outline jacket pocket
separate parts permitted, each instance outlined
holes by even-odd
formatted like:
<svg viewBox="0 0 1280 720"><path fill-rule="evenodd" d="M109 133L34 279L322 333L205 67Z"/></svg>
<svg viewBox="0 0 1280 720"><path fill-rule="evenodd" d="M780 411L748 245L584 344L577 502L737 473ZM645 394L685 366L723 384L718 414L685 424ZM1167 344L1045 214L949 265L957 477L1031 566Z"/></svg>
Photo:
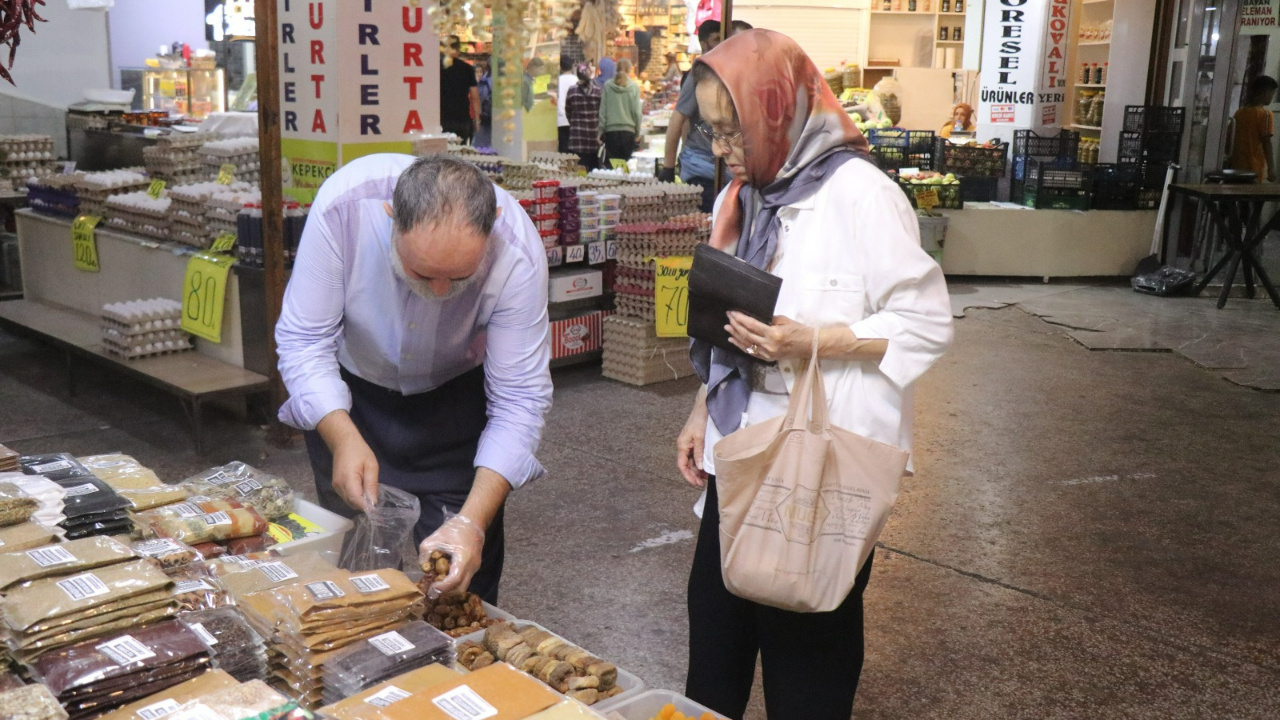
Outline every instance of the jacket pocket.
<svg viewBox="0 0 1280 720"><path fill-rule="evenodd" d="M806 318L812 323L823 325L849 325L863 319L865 315L865 296L863 276L851 274L807 273L804 277L802 284L806 309Z"/></svg>

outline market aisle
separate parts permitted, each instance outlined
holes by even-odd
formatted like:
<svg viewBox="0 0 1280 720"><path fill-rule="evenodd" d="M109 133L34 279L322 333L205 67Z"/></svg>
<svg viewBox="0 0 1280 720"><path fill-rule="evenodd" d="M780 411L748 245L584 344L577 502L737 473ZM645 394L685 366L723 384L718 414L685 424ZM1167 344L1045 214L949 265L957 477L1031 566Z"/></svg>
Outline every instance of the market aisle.
<svg viewBox="0 0 1280 720"><path fill-rule="evenodd" d="M857 718L1127 717L1131 718L1262 717L1280 704L1280 570L1277 566L1280 450L1274 440L1280 408L1275 395L1241 388L1170 353L1090 353L1057 328L1014 308L972 311L957 323L956 347L922 382L917 395L918 476L906 482L868 591L868 657ZM508 522L511 543L501 605L566 635L660 687L683 687L686 625L683 600L696 520L689 509L697 496L674 473L672 444L687 412L693 381L637 389L600 379L596 367L556 372L557 395L541 455L550 475L514 497ZM41 346L0 333L0 440L20 451L128 452L169 479L237 458L281 474L310 493L305 453L268 449L258 428L219 418L210 426L210 454L196 458L175 401L112 376L84 378L80 396L67 398L58 355Z"/></svg>

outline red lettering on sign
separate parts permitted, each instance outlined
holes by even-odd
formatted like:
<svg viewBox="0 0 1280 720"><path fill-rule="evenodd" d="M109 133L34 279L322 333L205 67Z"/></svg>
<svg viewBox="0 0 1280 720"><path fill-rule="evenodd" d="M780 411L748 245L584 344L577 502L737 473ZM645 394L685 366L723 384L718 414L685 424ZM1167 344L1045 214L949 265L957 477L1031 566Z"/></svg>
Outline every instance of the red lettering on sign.
<svg viewBox="0 0 1280 720"><path fill-rule="evenodd" d="M402 14L403 26L406 31L410 33L415 33L421 31L423 26L423 12L421 7L413 8L406 6L402 8Z"/></svg>
<svg viewBox="0 0 1280 720"><path fill-rule="evenodd" d="M327 133L327 131L322 111L318 108L315 112L311 131L314 133L318 132L321 133Z"/></svg>
<svg viewBox="0 0 1280 720"><path fill-rule="evenodd" d="M1051 59L1055 58L1060 59L1062 58L1061 47L1054 46L1051 50L1047 57ZM1055 70L1050 72L1056 72Z"/></svg>
<svg viewBox="0 0 1280 720"><path fill-rule="evenodd" d="M312 74L311 79L315 85L315 95L316 99L321 99L321 84L326 77L322 74Z"/></svg>
<svg viewBox="0 0 1280 720"><path fill-rule="evenodd" d="M323 10L323 4L316 2L310 2L308 13L311 27L314 29L320 29L324 25Z"/></svg>
<svg viewBox="0 0 1280 720"><path fill-rule="evenodd" d="M404 57L403 66L415 65L419 67L424 67L422 56L423 49L421 45L416 43L406 43L404 46Z"/></svg>
<svg viewBox="0 0 1280 720"><path fill-rule="evenodd" d="M1052 8L1051 17L1054 18L1064 18L1068 17L1066 13L1067 9L1065 6L1058 4L1060 5L1056 5Z"/></svg>
<svg viewBox="0 0 1280 720"><path fill-rule="evenodd" d="M311 56L311 64L324 64L323 54L324 48L324 44L322 40L312 40L310 44Z"/></svg>
<svg viewBox="0 0 1280 720"><path fill-rule="evenodd" d="M422 131L424 128L418 113L416 110L410 110L406 120L403 132L408 133L412 131Z"/></svg>
<svg viewBox="0 0 1280 720"><path fill-rule="evenodd" d="M1066 27L1066 23L1065 19L1060 19L1056 18L1051 21L1050 26L1051 30L1057 32L1061 32L1065 31Z"/></svg>
<svg viewBox="0 0 1280 720"><path fill-rule="evenodd" d="M418 85L423 81L423 77L417 77L407 76L403 78L404 82L409 85L409 100L418 100L417 91Z"/></svg>

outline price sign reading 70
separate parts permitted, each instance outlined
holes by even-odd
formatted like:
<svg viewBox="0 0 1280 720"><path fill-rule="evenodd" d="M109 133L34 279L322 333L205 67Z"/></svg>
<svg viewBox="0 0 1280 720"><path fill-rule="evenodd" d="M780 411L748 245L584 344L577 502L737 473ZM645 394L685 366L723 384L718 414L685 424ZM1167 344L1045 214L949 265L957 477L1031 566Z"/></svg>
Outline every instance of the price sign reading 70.
<svg viewBox="0 0 1280 720"><path fill-rule="evenodd" d="M656 257L655 274L655 329L658 337L687 337L687 329L689 306L688 279L693 257L687 256Z"/></svg>

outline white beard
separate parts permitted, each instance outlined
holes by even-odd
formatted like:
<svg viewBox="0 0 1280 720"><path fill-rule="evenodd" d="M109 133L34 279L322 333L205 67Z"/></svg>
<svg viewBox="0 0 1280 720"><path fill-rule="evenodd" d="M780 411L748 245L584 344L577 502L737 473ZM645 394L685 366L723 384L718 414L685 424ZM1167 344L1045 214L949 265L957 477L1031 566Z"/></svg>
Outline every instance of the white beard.
<svg viewBox="0 0 1280 720"><path fill-rule="evenodd" d="M450 281L449 289L444 295L437 295L431 288L428 280L409 278L393 242L390 254L390 260L394 273L399 280L405 283L412 292L425 300L442 301L453 299L467 290L475 283L477 277L473 276L459 281Z"/></svg>

